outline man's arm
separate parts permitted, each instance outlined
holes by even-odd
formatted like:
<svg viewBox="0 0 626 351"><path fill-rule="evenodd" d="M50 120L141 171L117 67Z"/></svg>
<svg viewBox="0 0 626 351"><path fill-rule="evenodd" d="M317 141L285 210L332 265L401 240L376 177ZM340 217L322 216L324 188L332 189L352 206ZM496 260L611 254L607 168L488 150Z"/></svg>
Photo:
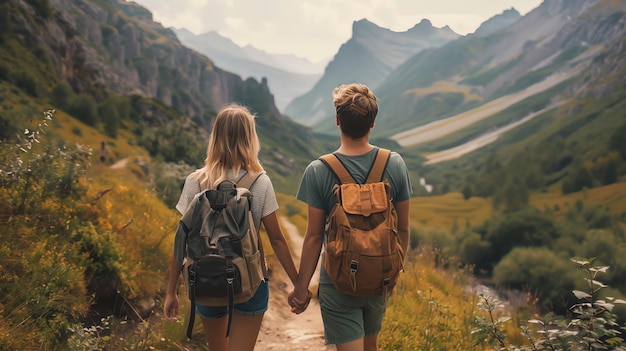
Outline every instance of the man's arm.
<svg viewBox="0 0 626 351"><path fill-rule="evenodd" d="M406 201L394 202L394 206L398 217L398 232L399 236L403 249L405 256L408 251L410 243L410 223L409 216L410 200L404 200Z"/></svg>

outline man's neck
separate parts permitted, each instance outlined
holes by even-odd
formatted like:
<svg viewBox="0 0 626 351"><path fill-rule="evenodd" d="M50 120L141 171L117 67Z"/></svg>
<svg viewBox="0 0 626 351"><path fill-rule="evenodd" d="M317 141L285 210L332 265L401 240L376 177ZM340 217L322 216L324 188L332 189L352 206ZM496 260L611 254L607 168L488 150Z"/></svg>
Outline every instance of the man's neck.
<svg viewBox="0 0 626 351"><path fill-rule="evenodd" d="M352 139L342 135L341 138L341 144L337 152L345 155L352 156L361 155L366 153L372 150L374 146L370 144L368 136L364 136L363 138L356 139Z"/></svg>

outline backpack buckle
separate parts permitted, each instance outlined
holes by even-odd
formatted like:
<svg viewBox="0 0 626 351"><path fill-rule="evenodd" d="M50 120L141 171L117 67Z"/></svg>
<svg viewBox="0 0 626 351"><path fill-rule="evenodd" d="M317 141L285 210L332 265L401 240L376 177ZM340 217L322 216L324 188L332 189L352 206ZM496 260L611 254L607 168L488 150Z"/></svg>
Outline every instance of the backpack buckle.
<svg viewBox="0 0 626 351"><path fill-rule="evenodd" d="M226 280L229 285L233 283L235 276L235 271L233 267L227 267L225 270L225 272Z"/></svg>
<svg viewBox="0 0 626 351"><path fill-rule="evenodd" d="M190 288L194 286L195 284L196 272L193 270L189 270L189 284Z"/></svg>
<svg viewBox="0 0 626 351"><path fill-rule="evenodd" d="M351 260L350 267L350 271L353 275L354 274L358 271L359 262L355 260Z"/></svg>

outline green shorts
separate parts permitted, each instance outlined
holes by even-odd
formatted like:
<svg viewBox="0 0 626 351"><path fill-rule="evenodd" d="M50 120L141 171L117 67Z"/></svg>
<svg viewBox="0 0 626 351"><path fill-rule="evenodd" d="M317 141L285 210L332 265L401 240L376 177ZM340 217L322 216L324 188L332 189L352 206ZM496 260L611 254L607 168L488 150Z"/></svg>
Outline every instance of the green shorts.
<svg viewBox="0 0 626 351"><path fill-rule="evenodd" d="M363 338L380 332L385 310L385 301L383 297L365 298L359 298L346 295L340 292L331 284L320 284L318 295L324 327L325 344L339 344L348 342Z"/></svg>

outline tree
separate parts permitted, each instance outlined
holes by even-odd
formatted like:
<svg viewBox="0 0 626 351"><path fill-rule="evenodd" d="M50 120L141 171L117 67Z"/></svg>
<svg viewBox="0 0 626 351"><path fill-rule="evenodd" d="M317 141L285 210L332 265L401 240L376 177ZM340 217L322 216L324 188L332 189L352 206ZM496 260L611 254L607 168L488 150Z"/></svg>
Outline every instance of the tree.
<svg viewBox="0 0 626 351"><path fill-rule="evenodd" d="M569 266L568 261L557 256L554 252L547 248L525 248L519 247L514 249L508 254L494 267L493 278L497 284L518 289L527 289L539 297L542 305L554 308L559 312L563 313L569 304L563 304L562 300L566 293L574 288L573 277L574 271Z"/></svg>
<svg viewBox="0 0 626 351"><path fill-rule="evenodd" d="M487 229L485 238L491 245L494 255L494 263L506 255L514 248L519 246L530 247L550 247L553 241L560 236L560 230L556 227L553 217L534 208L528 208L523 210L502 215L491 219L487 224Z"/></svg>
<svg viewBox="0 0 626 351"><path fill-rule="evenodd" d="M98 113L104 125L105 132L109 137L113 138L117 138L117 132L119 128L120 124L120 117L114 97L109 97L103 101L98 108Z"/></svg>
<svg viewBox="0 0 626 351"><path fill-rule="evenodd" d="M518 177L514 176L509 178L503 187L498 188L494 194L493 205L495 209L501 209L505 212L510 212L517 211L529 205L529 191L526 185Z"/></svg>
<svg viewBox="0 0 626 351"><path fill-rule="evenodd" d="M611 135L609 139L609 149L619 152L619 153L623 159L626 159L626 143L623 142L626 140L626 122L616 129Z"/></svg>
<svg viewBox="0 0 626 351"><path fill-rule="evenodd" d="M99 119L97 104L94 98L89 95L81 94L76 96L71 100L68 108L68 112L74 117L87 124L94 127L98 125Z"/></svg>
<svg viewBox="0 0 626 351"><path fill-rule="evenodd" d="M572 166L569 171L567 176L564 180L562 186L562 190L564 194L580 191L584 188L593 188L593 179L588 169L583 165L578 166Z"/></svg>
<svg viewBox="0 0 626 351"><path fill-rule="evenodd" d="M69 106L71 101L74 97L74 93L72 89L67 82L63 81L57 84L53 89L51 93L52 104L56 106L60 109L68 111Z"/></svg>

